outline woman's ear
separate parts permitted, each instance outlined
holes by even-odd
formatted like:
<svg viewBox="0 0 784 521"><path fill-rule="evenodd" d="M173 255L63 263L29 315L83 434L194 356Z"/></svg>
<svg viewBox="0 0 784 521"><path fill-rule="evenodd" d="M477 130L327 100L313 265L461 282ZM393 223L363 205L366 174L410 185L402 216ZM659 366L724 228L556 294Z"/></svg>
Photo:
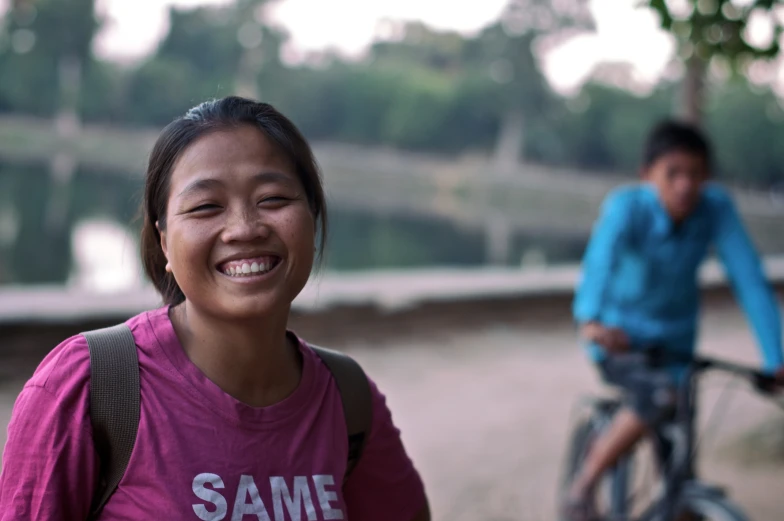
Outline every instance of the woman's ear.
<svg viewBox="0 0 784 521"><path fill-rule="evenodd" d="M168 260L168 253L166 239L166 235L165 230L161 230L160 226L159 221L155 221L155 226L158 231L160 238L160 244L162 251L164 255L167 259L166 267L165 268L167 272L171 272L171 266Z"/></svg>

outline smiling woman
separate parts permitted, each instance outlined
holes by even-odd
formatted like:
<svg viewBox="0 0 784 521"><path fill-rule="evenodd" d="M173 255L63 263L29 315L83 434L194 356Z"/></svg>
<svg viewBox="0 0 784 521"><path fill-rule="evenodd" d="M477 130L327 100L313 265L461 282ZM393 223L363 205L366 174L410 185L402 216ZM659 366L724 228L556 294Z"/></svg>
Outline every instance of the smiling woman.
<svg viewBox="0 0 784 521"><path fill-rule="evenodd" d="M10 424L0 483L0 521L24 518L55 520L68 511L69 519L148 519L203 520L242 519L246 513L261 519L428 521L430 517L422 481L405 450L384 397L372 381L361 375L362 387L345 388L346 379L331 358L286 329L291 303L307 282L314 263L317 235L322 249L326 230L326 206L319 173L309 145L291 122L272 107L236 96L200 104L163 130L150 156L143 203L142 258L146 273L163 297L165 307L138 315L126 322L137 348L139 376L139 419L130 459L113 494L103 503L107 461L113 462L100 442L107 435L92 426L90 386L92 346L82 334L62 342L41 364L18 398ZM352 418L356 396L367 395L366 427L358 431Z"/></svg>
<svg viewBox="0 0 784 521"><path fill-rule="evenodd" d="M326 231L326 203L315 161L304 139L290 121L268 106L258 109L242 106L240 100L207 103L190 111L180 123L175 122L164 131L150 158L149 179L145 191L145 222L142 233L142 255L147 273L168 304L179 304L188 295L200 311L226 318L254 317L276 311L275 321L285 323L288 315L288 305L304 286L312 268L316 229L320 232L322 250ZM246 263L250 272L244 277L227 277L225 270L243 271ZM229 116L239 114L240 123L232 122ZM259 259L268 270L259 271Z"/></svg>

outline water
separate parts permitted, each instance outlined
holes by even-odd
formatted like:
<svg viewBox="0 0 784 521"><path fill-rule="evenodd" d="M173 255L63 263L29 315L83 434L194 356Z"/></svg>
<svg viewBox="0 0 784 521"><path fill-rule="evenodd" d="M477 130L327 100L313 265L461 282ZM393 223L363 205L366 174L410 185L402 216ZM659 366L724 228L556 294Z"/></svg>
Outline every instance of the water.
<svg viewBox="0 0 784 521"><path fill-rule="evenodd" d="M127 289L144 283L137 251L140 224L137 215L141 194L141 179L121 172L107 173L79 167L69 182L55 182L45 164L0 164L0 285L64 284L104 291ZM582 253L586 238L551 236L545 231L535 233L507 229L500 237L491 238L488 230L466 227L444 218L410 214L382 213L372 208L347 207L338 201L330 201L330 225L326 266L328 270L354 270L435 267L478 267L490 264L516 266L522 263L575 263Z"/></svg>
<svg viewBox="0 0 784 521"><path fill-rule="evenodd" d="M117 262L117 253L110 248L123 236L130 247L137 239L137 228L132 224L138 204L138 180L119 175L103 175L87 169L78 170L70 183L55 183L42 165L0 164L0 284L63 284L71 280L84 280L85 274L79 271L103 261L109 266ZM91 236L105 239L104 246L97 249ZM115 223L114 228L95 226L99 223ZM86 254L94 259L85 258Z"/></svg>

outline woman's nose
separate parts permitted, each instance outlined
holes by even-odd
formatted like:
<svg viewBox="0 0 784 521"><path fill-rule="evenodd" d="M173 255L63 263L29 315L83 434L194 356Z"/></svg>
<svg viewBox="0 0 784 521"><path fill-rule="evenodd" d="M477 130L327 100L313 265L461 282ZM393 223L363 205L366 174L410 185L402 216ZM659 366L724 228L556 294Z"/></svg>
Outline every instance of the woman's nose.
<svg viewBox="0 0 784 521"><path fill-rule="evenodd" d="M242 241L251 241L256 239L268 237L270 232L269 227L256 207L249 209L244 209L232 212L227 221L222 237L225 242Z"/></svg>

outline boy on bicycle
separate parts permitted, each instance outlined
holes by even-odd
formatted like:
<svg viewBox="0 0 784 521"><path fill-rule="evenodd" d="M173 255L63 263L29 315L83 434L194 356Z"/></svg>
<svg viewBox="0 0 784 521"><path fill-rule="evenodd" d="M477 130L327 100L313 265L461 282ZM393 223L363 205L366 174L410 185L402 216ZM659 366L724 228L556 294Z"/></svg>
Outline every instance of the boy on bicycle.
<svg viewBox="0 0 784 521"><path fill-rule="evenodd" d="M776 299L762 269L760 259L726 190L708 180L711 168L710 145L697 128L674 121L663 121L652 130L646 142L641 174L643 182L614 190L604 201L583 260L582 275L572 309L589 354L605 382L621 387L628 401L604 435L594 445L567 495L566 514L574 521L590 521L596 517L592 494L599 478L651 429L673 412L678 364L659 370L648 367L639 352L653 346L681 359L695 350L699 309L698 269L711 247L715 248L755 334L763 356L764 368L784 382L784 357L782 353L780 313Z"/></svg>

